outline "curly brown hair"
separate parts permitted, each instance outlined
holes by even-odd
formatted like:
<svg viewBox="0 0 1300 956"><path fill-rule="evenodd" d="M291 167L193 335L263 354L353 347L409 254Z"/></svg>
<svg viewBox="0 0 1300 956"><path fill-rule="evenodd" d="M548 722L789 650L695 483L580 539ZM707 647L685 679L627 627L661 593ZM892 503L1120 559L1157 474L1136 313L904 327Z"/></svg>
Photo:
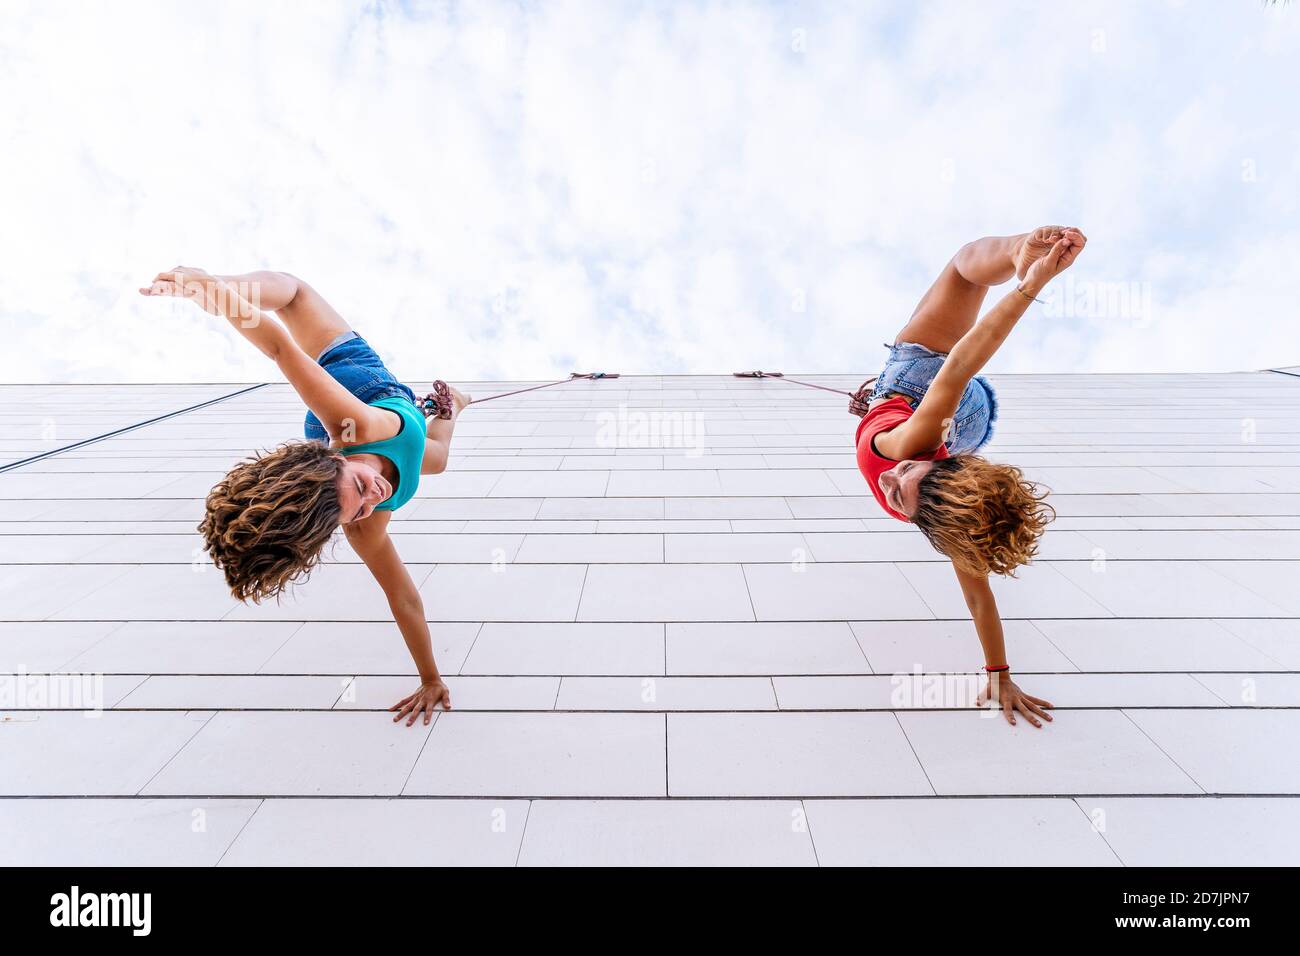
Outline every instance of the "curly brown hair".
<svg viewBox="0 0 1300 956"><path fill-rule="evenodd" d="M290 442L237 464L207 495L205 517L197 528L205 540L205 548L224 575L233 595L241 601L259 603L266 598L280 595L292 583L304 579L320 561L322 551L341 522L338 481L344 462L342 455L315 441Z"/></svg>
<svg viewBox="0 0 1300 956"><path fill-rule="evenodd" d="M1014 577L1017 567L1030 562L1037 553L1039 539L1056 513L1045 500L1049 490L1028 480L1020 469L1012 465L993 463L977 455L964 454L937 461L918 483L918 505L912 519L936 550L950 558L959 569L978 575L992 573Z"/></svg>

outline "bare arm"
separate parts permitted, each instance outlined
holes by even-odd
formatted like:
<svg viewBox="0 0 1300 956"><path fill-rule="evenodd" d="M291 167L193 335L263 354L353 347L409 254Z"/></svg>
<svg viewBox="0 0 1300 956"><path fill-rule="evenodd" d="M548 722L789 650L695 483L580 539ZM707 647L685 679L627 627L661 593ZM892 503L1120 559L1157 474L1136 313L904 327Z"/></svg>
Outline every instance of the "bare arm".
<svg viewBox="0 0 1300 956"><path fill-rule="evenodd" d="M941 444L968 384L984 367L1005 341L1027 309L1049 281L1073 263L1087 241L1080 232L1068 231L1047 254L1033 263L1021 284L1005 296L954 345L916 411L906 422L876 438L876 446L880 452L891 459L904 460L933 450Z"/></svg>
<svg viewBox="0 0 1300 956"><path fill-rule="evenodd" d="M401 709L394 721L409 714L408 726L414 723L421 712L427 725L439 700L450 709L450 696L438 670L432 648L432 642L421 596L387 531L391 512L376 512L368 518L344 526L347 539L369 569L386 596L390 609L420 675L421 689L391 709Z"/></svg>
<svg viewBox="0 0 1300 956"><path fill-rule="evenodd" d="M188 298L209 313L223 317L248 341L275 362L295 390L332 436L342 435L349 424L353 426L349 441L362 442L375 439L374 430L392 429L386 413L378 413L354 396L300 348L282 324L271 315L255 307L241 296L237 287L199 269L178 268L158 274L149 288L139 290L145 295L166 295Z"/></svg>
<svg viewBox="0 0 1300 956"><path fill-rule="evenodd" d="M1004 668L1008 665L1003 628L998 607L987 576L970 574L953 566L984 653L986 668ZM1019 712L1035 727L1041 727L1040 718L1050 722L1053 718L1044 711L1053 709L1050 702L1026 694L1012 681L1010 669L988 672L989 683L980 696L980 703L990 699L1000 704L1005 718L1012 724L1016 723L1015 712Z"/></svg>

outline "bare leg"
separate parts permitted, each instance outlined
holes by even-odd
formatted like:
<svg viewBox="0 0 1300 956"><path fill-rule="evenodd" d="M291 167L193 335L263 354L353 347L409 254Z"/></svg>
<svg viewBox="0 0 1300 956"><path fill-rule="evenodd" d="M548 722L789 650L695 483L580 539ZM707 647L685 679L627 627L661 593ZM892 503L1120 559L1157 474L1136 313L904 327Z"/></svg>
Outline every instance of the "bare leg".
<svg viewBox="0 0 1300 956"><path fill-rule="evenodd" d="M238 287L245 298L260 308L276 312L302 350L315 360L335 338L351 329L348 323L308 284L287 273L281 272L259 271L243 274L217 277Z"/></svg>
<svg viewBox="0 0 1300 956"><path fill-rule="evenodd" d="M985 237L967 244L960 249L921 300L908 323L899 333L896 342L913 342L946 354L975 323L989 287L1003 283L1014 276L1023 277L1030 264L1050 250L1065 228L1060 226L1045 226L1028 233L1004 237Z"/></svg>
<svg viewBox="0 0 1300 956"><path fill-rule="evenodd" d="M468 403L468 397L454 388L451 389L453 400L453 413L450 419L431 418L426 423L426 444L420 474L440 474L445 470L450 454L450 447L456 422L460 413Z"/></svg>
<svg viewBox="0 0 1300 956"><path fill-rule="evenodd" d="M1015 254L1028 234L1018 236L981 238L963 246L945 267L938 278L922 298L909 321L899 333L895 342L913 342L938 352L948 353L955 344L975 323L989 287L1007 281L1015 274Z"/></svg>

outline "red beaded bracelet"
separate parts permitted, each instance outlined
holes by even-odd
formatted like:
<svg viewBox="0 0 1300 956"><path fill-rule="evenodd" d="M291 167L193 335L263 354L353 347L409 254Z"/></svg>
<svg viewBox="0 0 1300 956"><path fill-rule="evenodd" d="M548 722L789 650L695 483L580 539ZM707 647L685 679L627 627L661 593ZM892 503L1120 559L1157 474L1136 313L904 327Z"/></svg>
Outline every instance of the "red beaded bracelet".
<svg viewBox="0 0 1300 956"><path fill-rule="evenodd" d="M1009 671L1009 665L1004 664L999 666L986 666L985 668L986 672L992 673L994 672Z"/></svg>

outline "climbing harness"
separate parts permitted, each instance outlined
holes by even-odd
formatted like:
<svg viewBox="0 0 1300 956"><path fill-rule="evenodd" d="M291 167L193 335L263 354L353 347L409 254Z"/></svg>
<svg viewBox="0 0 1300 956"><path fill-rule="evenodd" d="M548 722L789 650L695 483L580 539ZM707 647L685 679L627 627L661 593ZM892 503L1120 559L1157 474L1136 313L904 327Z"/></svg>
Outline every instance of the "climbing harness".
<svg viewBox="0 0 1300 956"><path fill-rule="evenodd" d="M734 372L734 376L740 378L772 378L798 385L835 393L849 397L849 412L859 417L864 416L867 412L870 401L871 387L876 382L876 377L869 378L855 393L831 387L789 378L780 372L752 371L750 372Z"/></svg>
<svg viewBox="0 0 1300 956"><path fill-rule="evenodd" d="M453 410L453 403L450 389L443 380L437 380L432 385L433 391L424 396L420 403L420 407L426 417L432 417L438 419L451 419ZM563 384L580 379L590 380L615 379L619 377L619 373L596 372L590 373L578 373L574 372L566 379L509 391L471 400L468 404L476 404Z"/></svg>

